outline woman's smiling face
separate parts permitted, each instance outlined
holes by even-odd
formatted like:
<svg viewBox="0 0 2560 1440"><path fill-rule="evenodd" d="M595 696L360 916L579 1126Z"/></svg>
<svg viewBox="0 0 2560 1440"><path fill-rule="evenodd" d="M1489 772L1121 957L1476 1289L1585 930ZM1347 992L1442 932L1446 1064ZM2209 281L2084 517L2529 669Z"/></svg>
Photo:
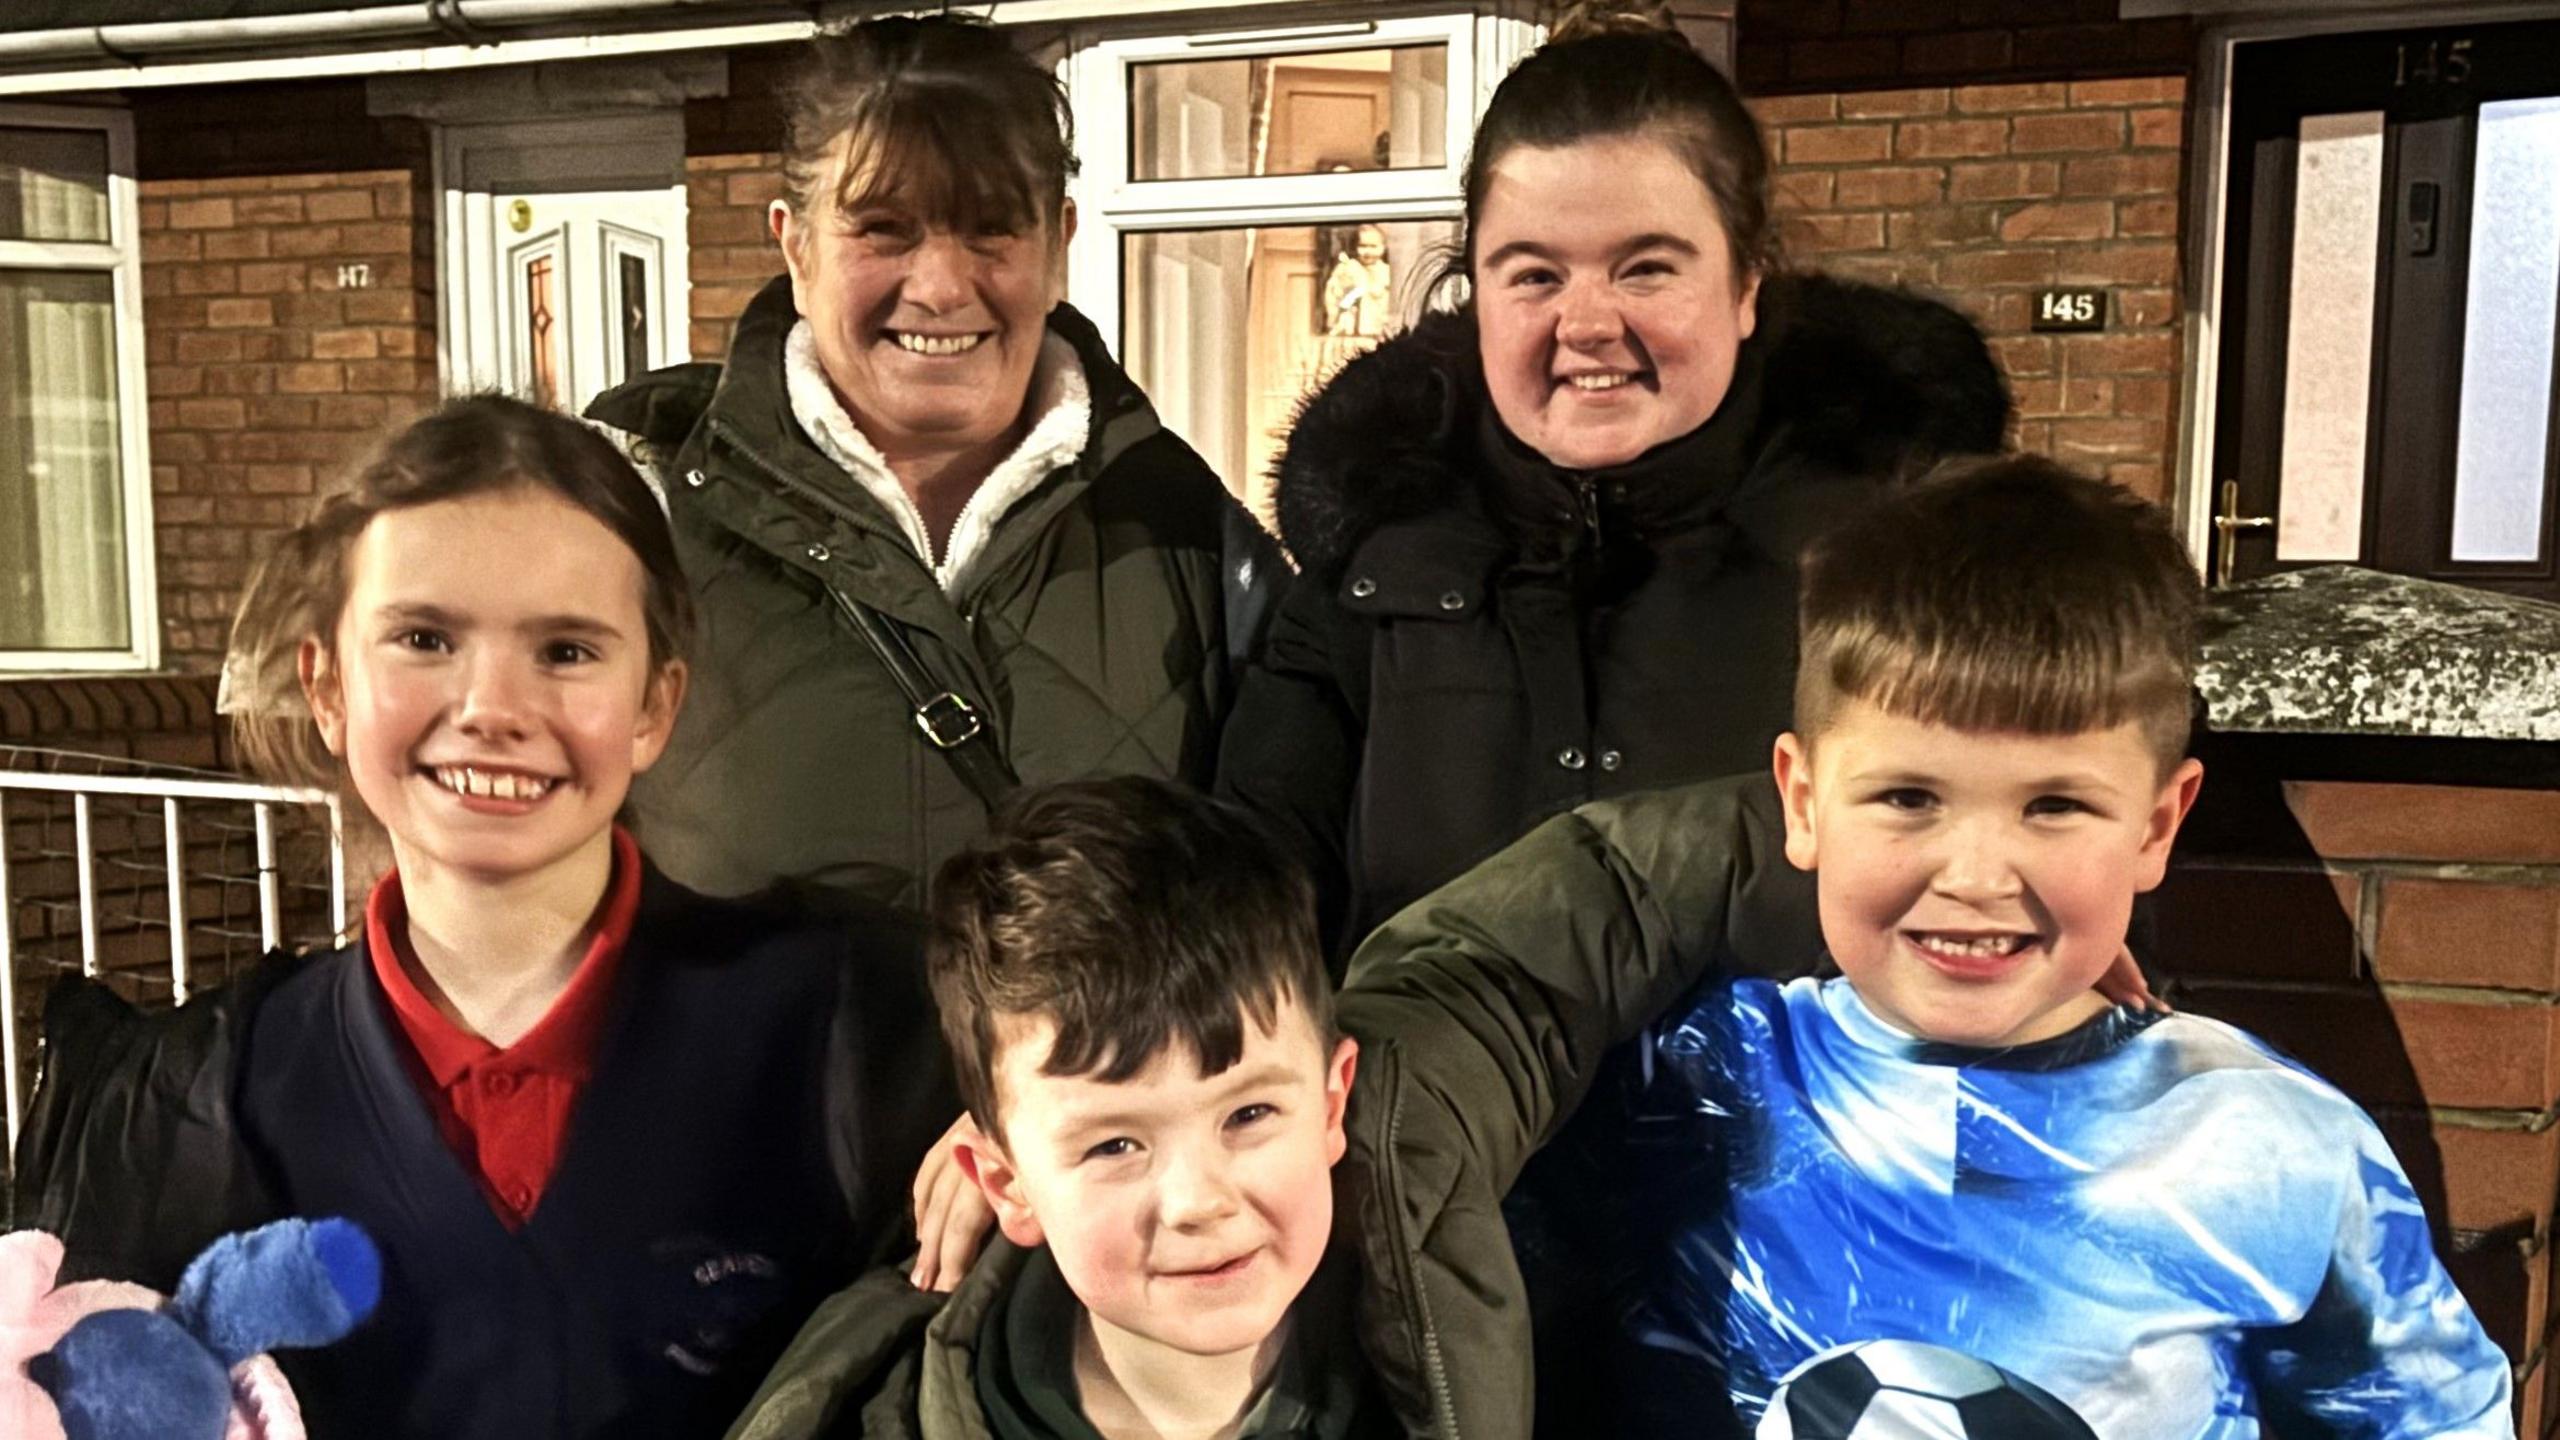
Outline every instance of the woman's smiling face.
<svg viewBox="0 0 2560 1440"><path fill-rule="evenodd" d="M994 443L1021 421L1051 311L1063 294L1065 244L1074 229L1071 204L1052 222L1034 219L1017 228L986 226L965 234L893 194L838 207L832 181L804 213L776 200L770 218L792 279L796 308L811 327L816 355L840 401L867 438L893 461L920 450L963 450Z"/></svg>
<svg viewBox="0 0 2560 1440"><path fill-rule="evenodd" d="M1622 463L1696 428L1715 413L1731 384L1740 345L1755 327L1758 274L1736 275L1725 228L1708 188L1670 146L1644 135L1618 135L1556 147L1515 147L1493 165L1473 236L1475 301L1481 358L1494 408L1511 434L1562 467L1587 470Z"/></svg>

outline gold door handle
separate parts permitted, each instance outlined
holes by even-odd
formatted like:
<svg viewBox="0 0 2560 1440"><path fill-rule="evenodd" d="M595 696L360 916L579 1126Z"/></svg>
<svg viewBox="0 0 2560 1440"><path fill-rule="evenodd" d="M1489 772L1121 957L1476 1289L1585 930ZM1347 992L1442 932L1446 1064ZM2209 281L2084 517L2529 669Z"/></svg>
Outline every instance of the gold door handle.
<svg viewBox="0 0 2560 1440"><path fill-rule="evenodd" d="M2212 521L2216 534L2216 584L2230 584L2235 563L2237 538L2240 531L2270 528L2277 524L2273 516L2246 516L2239 514L2239 481L2227 480L2221 484L2219 508Z"/></svg>

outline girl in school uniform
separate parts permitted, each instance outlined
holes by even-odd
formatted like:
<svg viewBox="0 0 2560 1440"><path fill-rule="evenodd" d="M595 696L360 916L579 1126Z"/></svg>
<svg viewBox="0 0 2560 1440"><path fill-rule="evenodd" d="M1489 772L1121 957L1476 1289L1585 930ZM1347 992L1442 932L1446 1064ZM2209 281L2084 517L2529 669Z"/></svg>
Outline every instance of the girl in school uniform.
<svg viewBox="0 0 2560 1440"><path fill-rule="evenodd" d="M50 1097L38 1146L141 1156L172 1133L192 1138L106 1198L91 1166L51 1164L38 1213L96 1267L137 1272L184 1237L117 1232L158 1218L226 1230L254 1211L353 1217L385 1253L384 1297L372 1325L299 1365L294 1377L316 1434L379 1437L705 1436L720 1433L814 1304L904 1240L908 1179L955 1102L923 989L912 926L883 912L821 922L694 894L657 874L616 819L633 776L656 762L682 705L691 603L657 499L611 444L576 421L499 396L455 400L400 433L304 525L284 536L251 584L235 630L231 675L244 755L264 775L339 785L384 832L392 859L350 944L264 969L188 1027L196 1038L140 1046L153 1080L114 1093L187 1096L191 1120Z"/></svg>

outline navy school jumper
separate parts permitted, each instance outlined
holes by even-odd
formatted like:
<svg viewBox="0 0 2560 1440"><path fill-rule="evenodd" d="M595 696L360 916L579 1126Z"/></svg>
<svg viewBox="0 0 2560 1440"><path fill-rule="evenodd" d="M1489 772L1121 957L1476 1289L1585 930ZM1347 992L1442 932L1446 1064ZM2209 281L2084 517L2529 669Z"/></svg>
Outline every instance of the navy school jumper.
<svg viewBox="0 0 2560 1440"><path fill-rule="evenodd" d="M384 1296L373 1321L333 1348L284 1356L317 1438L508 1440L718 1436L818 1301L906 1243L909 1185L922 1154L960 1108L926 994L913 922L874 914L854 928L799 924L691 893L650 869L591 1073L572 1110L556 1169L532 1217L511 1234L441 1136L416 1076L421 1066L392 1016L361 941L316 959L276 987L253 1015L237 1094L241 1136L289 1214L352 1216L374 1236L385 1254Z"/></svg>

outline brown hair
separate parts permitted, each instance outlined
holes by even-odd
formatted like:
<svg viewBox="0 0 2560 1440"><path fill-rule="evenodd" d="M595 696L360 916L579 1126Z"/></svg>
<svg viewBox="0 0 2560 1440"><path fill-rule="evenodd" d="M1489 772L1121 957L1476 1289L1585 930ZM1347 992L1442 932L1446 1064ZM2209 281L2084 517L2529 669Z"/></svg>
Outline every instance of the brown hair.
<svg viewBox="0 0 2560 1440"><path fill-rule="evenodd" d="M988 836L943 863L930 890L927 953L931 984L964 1099L982 1129L1002 1141L995 1081L1001 1019L1045 1017L1057 1030L1041 1073L1126 1081L1171 1045L1188 1049L1206 1076L1221 1073L1241 1058L1247 1020L1266 1032L1294 996L1329 1047L1333 1038L1332 995L1320 958L1313 889L1304 872L1241 811L1170 783L1141 776L1067 783L1020 792L998 810Z"/></svg>
<svg viewBox="0 0 2560 1440"><path fill-rule="evenodd" d="M384 441L341 490L322 499L302 524L273 538L248 584L233 625L225 670L226 701L241 754L252 772L282 783L334 788L342 777L304 705L297 670L300 647L309 638L332 650L349 583L345 558L376 515L456 499L526 488L552 494L596 518L633 550L645 574L643 602L652 674L682 655L691 637L695 614L665 515L652 491L610 440L576 419L499 394L483 394L448 401Z"/></svg>
<svg viewBox="0 0 2560 1440"><path fill-rule="evenodd" d="M842 211L894 196L931 220L965 233L1056 226L1075 165L1071 114L1057 76L1019 52L995 26L969 18L885 17L813 38L783 96L787 126L782 168L788 203L804 218L812 212L841 140L851 137L828 202Z"/></svg>
<svg viewBox="0 0 2560 1440"><path fill-rule="evenodd" d="M1662 6L1618 0L1583 0L1566 8L1546 43L1516 66L1497 88L1476 131L1464 178L1464 235L1458 247L1466 273L1474 273L1475 237L1492 171L1516 147L1558 148L1597 137L1645 134L1665 141L1708 189L1725 232L1737 284L1776 265L1778 249L1770 216L1770 163L1762 131L1729 79L1687 42Z"/></svg>
<svg viewBox="0 0 2560 1440"><path fill-rule="evenodd" d="M2138 722L2166 773L2185 753L2202 594L2199 577L2164 510L2129 493L2038 456L1950 461L1926 480L1893 492L1812 544L1803 561L1795 728L1813 745L1843 700L1861 700L1897 715L1965 730L2064 735Z"/></svg>

